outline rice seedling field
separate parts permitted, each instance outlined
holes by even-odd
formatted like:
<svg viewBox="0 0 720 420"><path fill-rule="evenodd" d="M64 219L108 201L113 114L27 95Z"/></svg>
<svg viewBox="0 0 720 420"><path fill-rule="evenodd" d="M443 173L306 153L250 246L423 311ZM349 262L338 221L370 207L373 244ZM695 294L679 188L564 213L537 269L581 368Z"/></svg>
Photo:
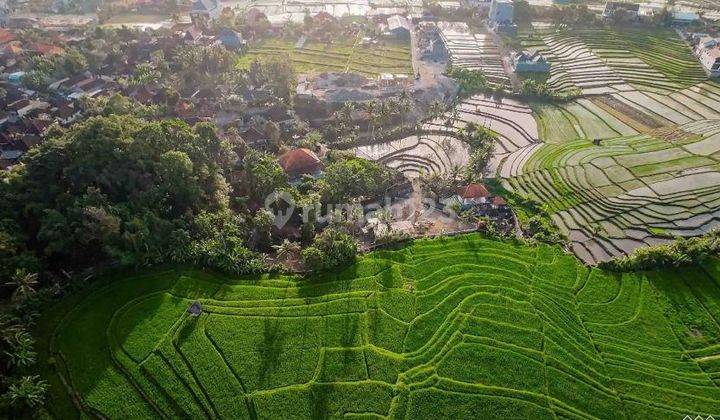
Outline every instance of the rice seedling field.
<svg viewBox="0 0 720 420"><path fill-rule="evenodd" d="M438 26L442 40L449 54L452 65L461 68L482 71L490 84L502 86L509 83L509 79L504 70L499 51L495 43L487 32L474 33L465 23L451 22L439 22Z"/></svg>
<svg viewBox="0 0 720 420"><path fill-rule="evenodd" d="M474 235L418 241L404 248L373 252L339 273L301 278L282 276L230 278L179 268L140 274L116 275L58 302L39 320L41 360L49 380L64 384L53 389L48 408L57 417L153 418L158 417L231 418L435 418L439 415L452 418L674 418L689 414L720 415L720 261L714 260L690 270L623 274L613 274L584 266L558 248L497 241ZM186 310L196 300L203 307L200 316L190 316Z"/></svg>
<svg viewBox="0 0 720 420"><path fill-rule="evenodd" d="M412 74L412 67L410 47L409 43L387 42L383 45L358 45L355 39L328 44L313 42L305 42L299 49L296 41L292 41L277 39L269 39L258 45L252 47L248 52L240 58L237 64L238 68L247 68L254 60L272 57L288 57L297 73L345 72L350 71L363 74L369 77L375 77L382 73L403 74Z"/></svg>

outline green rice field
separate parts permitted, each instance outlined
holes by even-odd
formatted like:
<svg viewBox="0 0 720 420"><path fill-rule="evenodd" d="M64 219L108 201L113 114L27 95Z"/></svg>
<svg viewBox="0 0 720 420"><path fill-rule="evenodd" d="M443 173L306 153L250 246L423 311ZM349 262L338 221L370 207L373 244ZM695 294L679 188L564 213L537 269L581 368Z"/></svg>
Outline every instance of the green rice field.
<svg viewBox="0 0 720 420"><path fill-rule="evenodd" d="M296 48L297 41L289 41L277 39L271 39L253 47L237 62L238 68L247 68L254 60L272 57L289 57L297 73L345 72L349 71L363 74L369 77L374 77L382 73L403 74L412 74L412 67L410 47L409 43L389 42L383 45L364 46L357 44L355 39L329 45L322 43L308 41L300 48Z"/></svg>
<svg viewBox="0 0 720 420"><path fill-rule="evenodd" d="M305 278L270 276L237 279L181 268L113 276L71 295L46 310L38 323L41 369L53 385L47 409L57 417L154 418L438 418L679 418L687 414L720 415L720 262L715 260L691 269L654 273L614 274L587 267L555 247L495 241L475 235L419 241L402 249L373 252L338 274ZM196 300L203 306L201 316L190 316L186 310Z"/></svg>

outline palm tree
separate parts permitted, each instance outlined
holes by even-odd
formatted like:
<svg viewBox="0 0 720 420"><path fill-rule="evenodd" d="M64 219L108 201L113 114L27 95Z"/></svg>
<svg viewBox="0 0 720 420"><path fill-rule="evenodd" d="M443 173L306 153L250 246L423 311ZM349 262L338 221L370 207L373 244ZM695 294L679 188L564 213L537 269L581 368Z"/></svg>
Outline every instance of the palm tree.
<svg viewBox="0 0 720 420"><path fill-rule="evenodd" d="M372 135L373 138L374 136L374 129L375 121L376 115L375 117L375 112L377 108L375 101L369 101L364 104L364 109L368 115L368 119L370 122L372 127L371 131Z"/></svg>
<svg viewBox="0 0 720 420"><path fill-rule="evenodd" d="M411 104L410 100L407 96L403 97L401 96L400 102L399 105L399 110L401 114L401 122L403 126L407 120L407 114L410 112L411 108ZM403 91L404 95L405 91Z"/></svg>
<svg viewBox="0 0 720 420"><path fill-rule="evenodd" d="M19 380L11 384L8 388L7 396L10 402L13 407L25 407L34 408L42 405L46 391L49 384L38 376L24 376Z"/></svg>
<svg viewBox="0 0 720 420"><path fill-rule="evenodd" d="M386 227L389 231L394 218L392 213L391 210L390 210L386 208L382 208L376 212L376 216L379 223L381 223L386 226Z"/></svg>
<svg viewBox="0 0 720 420"><path fill-rule="evenodd" d="M18 331L13 335L4 339L10 348L9 351L5 351L5 353L8 357L8 364L11 368L13 366L20 367L25 367L33 365L36 361L37 354L33 349L35 342L31 335L25 331Z"/></svg>
<svg viewBox="0 0 720 420"><path fill-rule="evenodd" d="M5 283L6 286L14 287L12 298L13 301L22 301L35 294L37 292L34 288L38 283L38 273L29 273L23 269L17 269L10 282Z"/></svg>
<svg viewBox="0 0 720 420"><path fill-rule="evenodd" d="M440 116L444 111L444 104L439 101L435 101L430 105L429 112L429 113L432 119L434 119Z"/></svg>
<svg viewBox="0 0 720 420"><path fill-rule="evenodd" d="M285 240L279 245L272 246L276 250L276 254L279 259L287 261L293 254L297 253L300 249L300 245L287 239L283 239Z"/></svg>

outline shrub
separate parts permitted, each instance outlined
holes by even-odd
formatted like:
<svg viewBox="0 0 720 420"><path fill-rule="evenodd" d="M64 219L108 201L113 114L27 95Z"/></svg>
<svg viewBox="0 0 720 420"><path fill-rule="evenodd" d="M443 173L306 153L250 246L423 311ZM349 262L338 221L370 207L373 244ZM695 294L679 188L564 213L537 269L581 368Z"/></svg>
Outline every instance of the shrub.
<svg viewBox="0 0 720 420"><path fill-rule="evenodd" d="M47 391L48 385L46 381L40 380L40 376L25 376L9 386L8 390L4 397L9 401L11 406L18 409L33 409L43 405L45 394Z"/></svg>
<svg viewBox="0 0 720 420"><path fill-rule="evenodd" d="M336 229L327 229L315 237L312 246L307 247L302 253L302 257L306 268L311 271L324 271L350 264L355 261L357 253L357 243L353 237L347 233Z"/></svg>
<svg viewBox="0 0 720 420"><path fill-rule="evenodd" d="M714 230L703 236L690 238L679 238L671 243L648 247L639 248L629 255L602 262L600 266L607 269L618 271L632 271L649 270L667 267L676 267L687 265L696 264L713 255L717 255L720 250L720 231Z"/></svg>
<svg viewBox="0 0 720 420"><path fill-rule="evenodd" d="M456 67L452 67L447 72L448 76L456 80L460 87L459 96L469 96L473 94L486 91L489 89L486 77L482 71L465 69Z"/></svg>

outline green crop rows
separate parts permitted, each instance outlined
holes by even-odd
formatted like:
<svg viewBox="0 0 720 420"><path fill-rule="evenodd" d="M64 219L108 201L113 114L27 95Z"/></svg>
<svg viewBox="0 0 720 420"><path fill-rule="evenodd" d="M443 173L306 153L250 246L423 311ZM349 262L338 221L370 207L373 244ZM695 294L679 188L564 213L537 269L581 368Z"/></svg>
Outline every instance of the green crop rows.
<svg viewBox="0 0 720 420"><path fill-rule="evenodd" d="M719 415L720 385L720 283L720 263L681 273L613 275L585 267L559 249L546 246L535 247L468 236L422 241L399 250L374 252L341 273L323 278L264 277L252 279L228 279L183 269L113 278L58 303L40 321L42 360L52 358L55 372L49 379L59 384L61 377L85 414L114 418L167 417L256 418L383 417L411 419L444 417L457 418L673 418L690 412ZM76 417L72 403L59 385L50 399L50 410L62 418ZM191 318L185 310L195 299L202 303L203 315Z"/></svg>
<svg viewBox="0 0 720 420"><path fill-rule="evenodd" d="M314 42L307 42L300 49L295 48L296 41L268 40L263 43L250 49L236 64L241 68L246 68L254 60L272 57L289 57L297 73L318 73L327 71L338 72L353 71L370 77L374 77L382 73L403 74L412 74L410 44L391 43L384 45L362 46L356 44L354 40L330 45Z"/></svg>
<svg viewBox="0 0 720 420"><path fill-rule="evenodd" d="M707 79L706 74L692 53L690 47L671 29L642 30L603 30L593 29L572 32L581 39L600 57L608 60L619 59L610 63L628 82L644 85L657 86L659 81L644 69L622 64L621 60L635 57L640 59L654 70L658 71L679 88L685 88Z"/></svg>

